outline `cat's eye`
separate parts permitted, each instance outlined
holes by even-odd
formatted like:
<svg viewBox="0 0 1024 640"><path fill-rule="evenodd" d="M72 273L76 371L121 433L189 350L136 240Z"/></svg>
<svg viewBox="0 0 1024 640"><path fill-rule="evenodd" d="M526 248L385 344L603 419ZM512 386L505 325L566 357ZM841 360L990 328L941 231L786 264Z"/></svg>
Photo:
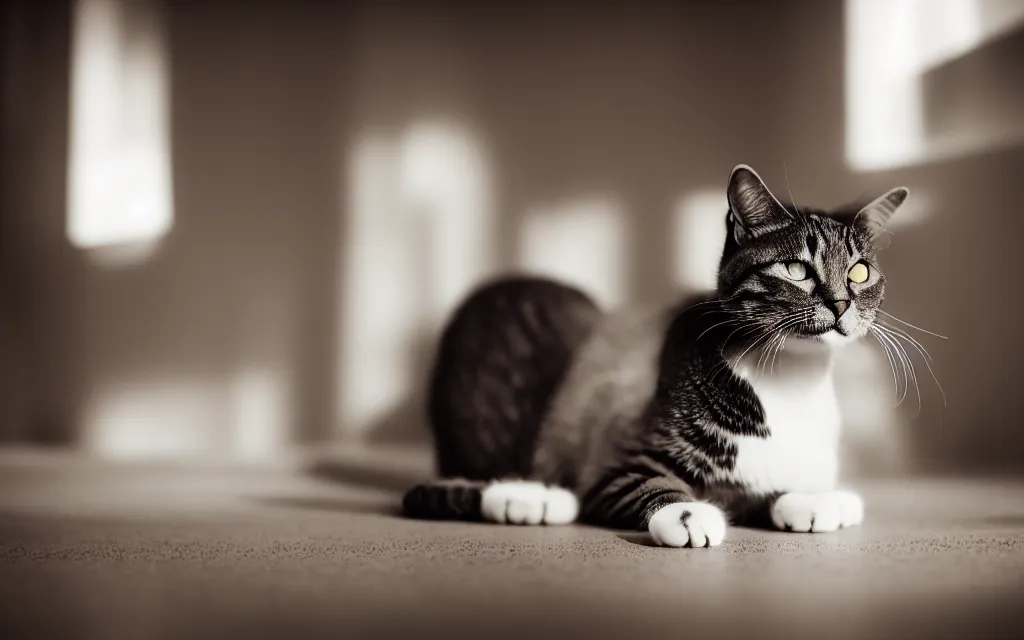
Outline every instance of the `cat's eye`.
<svg viewBox="0 0 1024 640"><path fill-rule="evenodd" d="M807 278L807 270L805 265L802 262L794 261L786 263L785 267L788 275L791 279L799 281Z"/></svg>
<svg viewBox="0 0 1024 640"><path fill-rule="evenodd" d="M849 270L848 275L849 280L854 283L859 284L866 282L869 278L870 273L867 265L861 262L858 262Z"/></svg>

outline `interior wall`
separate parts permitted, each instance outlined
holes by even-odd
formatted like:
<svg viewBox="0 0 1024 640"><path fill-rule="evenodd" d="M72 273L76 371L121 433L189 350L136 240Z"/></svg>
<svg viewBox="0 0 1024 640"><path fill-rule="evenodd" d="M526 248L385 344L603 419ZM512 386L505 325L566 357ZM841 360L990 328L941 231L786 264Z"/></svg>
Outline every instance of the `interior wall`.
<svg viewBox="0 0 1024 640"><path fill-rule="evenodd" d="M0 143L0 310L0 441L75 442L82 385L79 350L80 261L63 238L65 179L64 163L67 141L69 3L59 0L44 3L12 0L0 8L2 24L2 139Z"/></svg>
<svg viewBox="0 0 1024 640"><path fill-rule="evenodd" d="M903 183L928 203L926 218L899 230L884 258L892 313L950 338L920 337L934 355L947 406L921 368L921 410L913 394L892 417L888 407L889 372L880 353L844 371L845 401L859 413L860 468L1022 469L1015 418L1021 408L1011 386L1019 370L1011 265L1021 153L1016 147L884 173L853 173L844 156L844 15L842 2L603 3L582 10L578 3L525 3L505 6L441 2L168 2L175 224L154 255L132 266L107 266L67 247L59 219L61 128L34 123L35 184L24 197L42 198L34 249L20 252L12 263L49 274L44 294L26 277L9 277L4 291L42 301L33 316L18 314L20 327L33 327L32 358L45 374L32 406L62 407L63 438L111 452L244 453L271 455L289 445L355 440L423 442L421 389L438 324L471 283L499 270L530 267L578 277L609 305L665 301L709 274L688 272L687 254L714 256L727 176L736 163L752 164L781 195L827 207ZM973 90L970 75L929 76L934 96ZM36 67L59 96L67 78ZM432 162L415 161L416 149L440 150ZM699 208L701 225L679 225ZM19 437L43 440L33 426ZM52 379L65 385L49 401ZM31 234L12 225L6 238ZM34 97L56 111L63 102Z"/></svg>
<svg viewBox="0 0 1024 640"><path fill-rule="evenodd" d="M325 441L332 433L329 403L333 396L334 286L338 252L345 245L339 233L344 173L339 153L348 110L349 10L343 3L301 2L181 2L166 3L175 220L172 228L151 258L126 266L96 262L86 266L85 357L94 388L85 412L85 437L94 449L113 454L220 454L265 456L293 444Z"/></svg>

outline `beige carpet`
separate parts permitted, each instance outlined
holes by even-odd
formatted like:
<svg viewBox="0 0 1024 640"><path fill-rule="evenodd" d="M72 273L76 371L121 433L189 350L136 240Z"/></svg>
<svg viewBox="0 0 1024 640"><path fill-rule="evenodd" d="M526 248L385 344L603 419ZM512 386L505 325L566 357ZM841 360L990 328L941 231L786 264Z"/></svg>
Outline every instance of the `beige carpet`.
<svg viewBox="0 0 1024 640"><path fill-rule="evenodd" d="M211 465L112 465L64 456L11 452L0 454L0 637L127 638L269 637L380 638L682 638L753 637L861 638L1020 637L1024 616L1024 484L1004 481L926 480L875 483L863 487L869 514L864 527L825 536L732 529L725 545L713 550L673 550L650 547L645 537L581 527L515 528L476 524L415 522L394 517L395 489L425 473L425 463L374 462L357 455L303 474L287 469Z"/></svg>

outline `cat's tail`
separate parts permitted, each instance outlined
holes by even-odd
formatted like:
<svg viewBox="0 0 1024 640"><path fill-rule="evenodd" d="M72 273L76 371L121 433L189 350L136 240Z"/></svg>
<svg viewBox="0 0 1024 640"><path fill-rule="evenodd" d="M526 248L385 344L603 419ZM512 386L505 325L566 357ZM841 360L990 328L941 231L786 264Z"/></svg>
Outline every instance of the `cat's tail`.
<svg viewBox="0 0 1024 640"><path fill-rule="evenodd" d="M407 517L421 519L475 521L485 521L504 524L543 525L568 524L576 520L579 510L578 500L572 492L559 487L547 486L540 482L517 480L507 480L491 482L459 480L441 480L432 483L419 485L406 492L403 501L403 511Z"/></svg>

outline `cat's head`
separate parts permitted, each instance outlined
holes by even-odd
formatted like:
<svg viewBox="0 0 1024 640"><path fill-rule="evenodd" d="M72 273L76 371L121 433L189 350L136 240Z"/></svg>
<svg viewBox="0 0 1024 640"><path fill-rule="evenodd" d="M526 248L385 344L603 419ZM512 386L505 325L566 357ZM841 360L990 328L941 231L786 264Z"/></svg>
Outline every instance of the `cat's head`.
<svg viewBox="0 0 1024 640"><path fill-rule="evenodd" d="M854 207L829 213L783 205L749 166L739 165L732 172L728 188L727 236L718 276L718 290L726 305L760 336L778 331L805 342L836 346L860 338L868 332L884 297L885 279L875 256L885 232L885 225L907 197L908 189L900 187L891 190L862 207Z"/></svg>

